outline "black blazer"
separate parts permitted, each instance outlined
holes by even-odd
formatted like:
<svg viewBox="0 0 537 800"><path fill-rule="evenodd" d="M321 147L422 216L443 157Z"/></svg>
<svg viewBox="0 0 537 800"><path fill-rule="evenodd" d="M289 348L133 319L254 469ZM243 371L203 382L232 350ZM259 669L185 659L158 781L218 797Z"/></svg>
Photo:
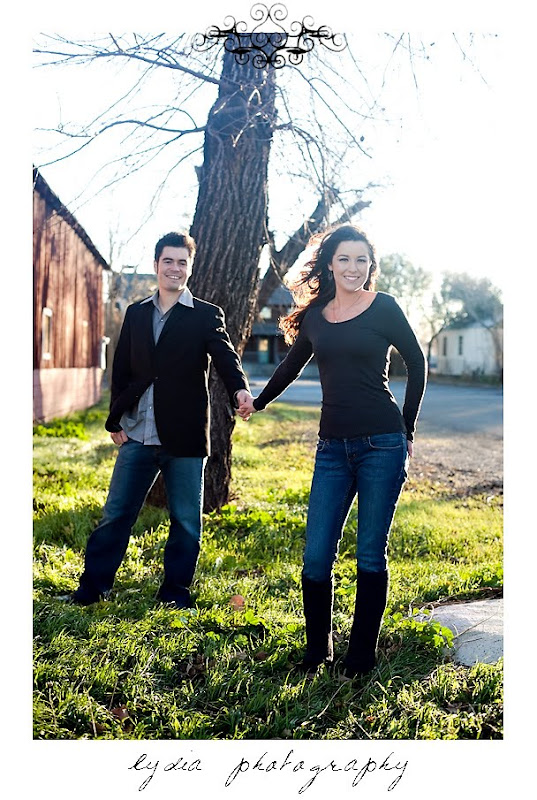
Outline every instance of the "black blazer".
<svg viewBox="0 0 537 800"><path fill-rule="evenodd" d="M156 427L162 445L173 455L202 457L210 454L208 374L211 359L227 390L233 406L236 391L249 388L239 357L233 347L225 327L224 313L219 307L194 297L194 308L176 302L155 346L153 331L153 303L140 301L128 307L114 356L112 375L110 412L105 424L107 430L113 432L121 430L120 421L122 414L134 406L151 383L154 383L154 403Z"/></svg>

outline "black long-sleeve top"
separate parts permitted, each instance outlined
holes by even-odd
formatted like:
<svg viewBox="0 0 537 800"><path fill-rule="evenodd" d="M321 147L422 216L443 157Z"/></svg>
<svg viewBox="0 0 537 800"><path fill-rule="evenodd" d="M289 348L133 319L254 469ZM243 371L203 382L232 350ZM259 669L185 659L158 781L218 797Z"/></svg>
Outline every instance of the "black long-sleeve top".
<svg viewBox="0 0 537 800"><path fill-rule="evenodd" d="M391 295L379 291L370 306L358 316L340 323L331 323L324 318L321 307L311 307L304 317L295 342L254 403L255 410L261 410L284 391L299 375L314 354L317 360L322 388L322 408L319 433L321 438L348 438L401 431L406 433L408 439L413 440L418 415L426 385L426 360L422 349L402 309ZM398 350L404 361L407 371L407 384L402 414L389 387L390 352L393 345Z"/></svg>

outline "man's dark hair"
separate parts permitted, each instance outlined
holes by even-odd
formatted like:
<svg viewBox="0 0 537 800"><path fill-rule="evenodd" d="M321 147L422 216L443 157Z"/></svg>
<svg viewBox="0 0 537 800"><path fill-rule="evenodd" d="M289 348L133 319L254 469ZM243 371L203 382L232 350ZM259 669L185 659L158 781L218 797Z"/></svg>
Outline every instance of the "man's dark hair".
<svg viewBox="0 0 537 800"><path fill-rule="evenodd" d="M165 246L178 247L183 247L187 249L190 257L194 258L196 250L196 244L193 238L189 234L174 232L170 232L161 238L157 243L155 247L155 262L158 262Z"/></svg>

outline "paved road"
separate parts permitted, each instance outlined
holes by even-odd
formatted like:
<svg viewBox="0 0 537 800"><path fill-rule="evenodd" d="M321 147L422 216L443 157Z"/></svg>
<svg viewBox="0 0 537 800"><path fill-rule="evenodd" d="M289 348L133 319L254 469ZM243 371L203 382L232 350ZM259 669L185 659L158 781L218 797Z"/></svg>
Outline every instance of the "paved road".
<svg viewBox="0 0 537 800"><path fill-rule="evenodd" d="M420 432L425 435L433 435L455 433L481 433L501 438L503 418L503 389L485 386L481 387L459 386L429 383L424 399L420 416ZM318 380L299 379L284 392L279 399L290 403L319 405L321 400L321 390ZM391 389L398 403L402 408L405 386L405 380L391 380ZM250 382L253 394L257 395L266 383L267 378L250 375Z"/></svg>

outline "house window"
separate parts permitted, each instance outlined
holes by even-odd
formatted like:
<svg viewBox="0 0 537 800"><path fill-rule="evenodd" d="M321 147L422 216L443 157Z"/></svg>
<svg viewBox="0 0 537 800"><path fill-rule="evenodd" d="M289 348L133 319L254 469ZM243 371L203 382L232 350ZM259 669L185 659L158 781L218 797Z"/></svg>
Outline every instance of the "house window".
<svg viewBox="0 0 537 800"><path fill-rule="evenodd" d="M447 336L445 336L443 337L442 348L442 355L445 356L447 355Z"/></svg>
<svg viewBox="0 0 537 800"><path fill-rule="evenodd" d="M263 364L269 363L270 354L269 347L269 339L265 337L260 337L258 340L258 363Z"/></svg>
<svg viewBox="0 0 537 800"><path fill-rule="evenodd" d="M458 337L458 355L461 356L463 355L463 337L462 335Z"/></svg>
<svg viewBox="0 0 537 800"><path fill-rule="evenodd" d="M42 360L51 360L52 338L52 310L45 306L42 311Z"/></svg>

